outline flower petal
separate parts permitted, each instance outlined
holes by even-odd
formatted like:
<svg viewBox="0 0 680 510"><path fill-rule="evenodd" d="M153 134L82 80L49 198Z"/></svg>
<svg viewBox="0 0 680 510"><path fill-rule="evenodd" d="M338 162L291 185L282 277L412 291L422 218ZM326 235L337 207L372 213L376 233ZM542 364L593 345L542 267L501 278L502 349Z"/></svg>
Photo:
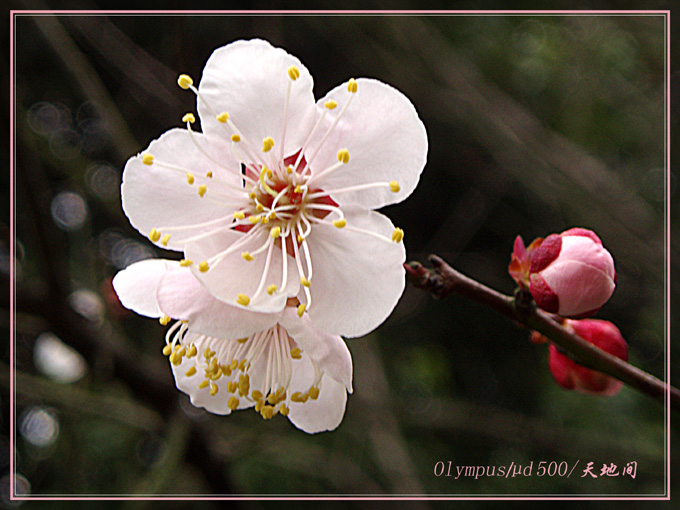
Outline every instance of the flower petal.
<svg viewBox="0 0 680 510"><path fill-rule="evenodd" d="M323 377L320 386L320 392L317 400L310 399L304 403L291 402L290 407L289 419L296 427L308 433L315 433L333 430L338 427L344 416L347 397L347 393L344 385L329 377ZM297 365L291 380L291 388L309 388L313 382L314 376L314 369L308 357L303 355L302 359L296 361Z"/></svg>
<svg viewBox="0 0 680 510"><path fill-rule="evenodd" d="M178 262L164 259L148 259L137 262L118 272L111 282L123 306L141 315L154 318L162 317L163 313L160 309L156 297L156 293L160 280L169 269L178 267Z"/></svg>
<svg viewBox="0 0 680 510"><path fill-rule="evenodd" d="M238 307L229 305L215 298L199 281L188 268L181 268L167 272L159 282L157 298L160 309L167 315L175 319L188 320L189 331L218 338L230 338L234 339L249 336L257 332L270 328L276 324L280 314L267 314L248 311Z"/></svg>
<svg viewBox="0 0 680 510"><path fill-rule="evenodd" d="M264 137L273 137L275 144L280 144L284 121L287 87L291 86L286 123L287 127L283 154L291 154L298 150L308 135L314 122L315 110L312 78L305 66L295 57L263 40L237 41L216 50L206 64L199 87L198 110L204 132L226 137L232 133L216 120L216 115L226 111L243 138L249 141L259 151ZM288 69L295 65L301 74L294 82L288 77ZM281 146L275 145L274 150L278 151Z"/></svg>
<svg viewBox="0 0 680 510"><path fill-rule="evenodd" d="M312 175L318 174L328 167L337 163L337 152L341 149L348 149L350 155L349 162L339 169L319 178L315 185L325 190L330 190L377 182L397 181L401 190L394 194L388 186L338 194L332 197L339 203L358 205L365 208L374 209L401 201L411 194L416 186L426 162L428 143L425 128L410 100L399 91L388 85L373 79L357 79L358 89L349 106L315 158L309 163ZM338 102L338 106L327 115L327 127L331 123L351 96L346 83L331 91L317 103L320 111L326 101L332 98ZM306 152L312 155L327 128L321 128Z"/></svg>
<svg viewBox="0 0 680 510"><path fill-rule="evenodd" d="M161 229L161 234L171 233L166 248L181 251L187 239L215 228L227 226L233 221L232 213L247 201L247 195L227 188L224 184L235 186L240 185L240 163L233 159L228 145L219 146L199 133L193 135L198 144L229 168L235 168L232 174L198 151L187 130L173 129L162 135L159 139L152 142L146 151L128 160L123 176L122 193L123 208L133 226L147 237L152 229ZM207 193L202 197L198 194L199 185L207 185ZM143 156L153 155L153 164L143 164ZM188 184L187 172L194 176L194 184ZM219 197L210 197L213 190L219 190ZM213 171L213 179L206 177L208 171ZM172 165L178 168L169 168L163 165ZM187 227L180 230L172 230L178 227Z"/></svg>
<svg viewBox="0 0 680 510"><path fill-rule="evenodd" d="M402 265L405 260L405 251L403 243L389 242L352 229L357 228L389 237L395 228L388 218L379 213L351 208L343 208L348 225L341 230L325 222L315 225L308 239L313 267L311 290L312 302L308 312L315 327L329 333L352 337L368 333L384 321L394 308L402 293L405 285L404 269Z"/></svg>
<svg viewBox="0 0 680 510"><path fill-rule="evenodd" d="M287 256L288 275L285 289L280 289L282 280L282 255L279 246L274 246L264 288L272 284L277 285L280 290L270 295L264 289L256 299L255 292L259 285L266 264L267 250L255 256L253 261L246 261L242 256L242 251L254 252L270 239L268 231L262 229L246 238L244 233L231 231L222 231L186 247L186 256L196 262L191 268L193 273L205 286L210 293L218 299L234 306L241 306L237 301L237 295L242 294L251 299L246 308L251 311L269 313L280 312L284 307L288 297L296 294L300 285L294 260ZM211 264L209 270L203 273L198 269L199 261L205 261L229 248L236 242L243 242L239 246L217 263Z"/></svg>
<svg viewBox="0 0 680 510"><path fill-rule="evenodd" d="M329 335L315 328L308 316L298 317L295 308L287 307L279 322L283 326L305 354L315 361L320 369L333 379L344 384L348 392L352 393L352 362L351 355L343 339L335 335Z"/></svg>

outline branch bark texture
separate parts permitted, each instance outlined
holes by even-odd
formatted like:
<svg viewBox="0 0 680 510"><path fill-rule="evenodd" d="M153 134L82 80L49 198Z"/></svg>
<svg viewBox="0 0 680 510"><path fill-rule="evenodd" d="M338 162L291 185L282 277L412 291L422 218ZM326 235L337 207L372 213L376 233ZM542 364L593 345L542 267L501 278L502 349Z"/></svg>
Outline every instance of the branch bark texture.
<svg viewBox="0 0 680 510"><path fill-rule="evenodd" d="M540 333L565 350L580 364L611 376L629 385L661 402L665 401L667 392L670 392L670 404L672 408L680 410L680 391L646 372L604 351L563 327L548 314L537 308L530 296L520 290L515 297L502 294L458 272L437 255L432 255L428 258L434 269L426 268L418 262L411 262L405 265L408 282L440 299L455 293L478 302L495 310L521 324Z"/></svg>

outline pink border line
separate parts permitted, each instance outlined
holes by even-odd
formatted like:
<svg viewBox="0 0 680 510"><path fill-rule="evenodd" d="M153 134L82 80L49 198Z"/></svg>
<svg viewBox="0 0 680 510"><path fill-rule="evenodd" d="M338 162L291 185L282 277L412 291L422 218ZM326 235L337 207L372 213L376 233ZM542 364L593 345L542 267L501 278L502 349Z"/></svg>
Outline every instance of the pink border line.
<svg viewBox="0 0 680 510"><path fill-rule="evenodd" d="M21 15L167 15L219 14L230 15L455 15L594 15L665 15L666 63L666 252L666 383L670 382L670 183L670 10L604 10L600 11L584 10L489 10L485 11L467 10L367 10L363 11L347 10L300 10L290 11L268 10L10 10L10 219L10 359L10 501L116 501L127 500L154 501L221 500L297 501L304 500L335 501L352 500L361 501L374 500L397 501L453 501L490 500L503 501L514 500L585 501L670 500L670 454L670 393L666 397L666 425L665 436L667 447L666 468L667 496L603 497L590 497L586 495L578 497L561 497L546 495L527 496L479 497L424 496L412 497L388 496L320 496L279 497L271 496L255 497L233 496L147 496L143 497L107 496L96 497L90 496L73 497L15 496L15 469L14 449L15 439L14 360L15 268L14 155L15 142L14 131L14 18Z"/></svg>
<svg viewBox="0 0 680 510"><path fill-rule="evenodd" d="M10 95L10 123L9 127L10 137L9 161L10 175L10 321L10 346L9 350L10 356L10 427L10 463L10 501L15 497L15 484L14 479L15 475L14 456L15 435L14 398L14 359L15 327L14 323L15 311L15 261L16 257L15 244L15 229L14 198L15 194L14 179L14 107L14 30L13 15L10 15L10 85L9 89Z"/></svg>
<svg viewBox="0 0 680 510"><path fill-rule="evenodd" d="M671 274L670 269L671 254L670 249L670 222L671 214L670 197L671 185L670 179L671 173L670 168L671 155L670 151L671 115L670 105L671 91L670 86L671 76L670 61L671 48L670 39L671 15L669 10L666 15L666 53L666 87L666 147L667 151L666 156L666 172L667 176L666 191L666 288L666 354L667 366L666 381L670 386L671 380L671 374L670 367L671 363L670 346L671 333L670 326L670 290L671 286L670 281ZM668 499L670 500L671 487L670 478L671 458L670 437L671 424L670 417L670 393L666 394L666 439L668 447L667 452L668 457L667 462L667 471L668 475L667 484L667 491Z"/></svg>
<svg viewBox="0 0 680 510"><path fill-rule="evenodd" d="M624 14L628 15L639 14L670 14L670 10L604 10L600 11L584 10L491 10L484 11L470 10L334 10L292 10L288 11L270 10L11 10L10 15L23 14L96 14L100 15L119 14L127 15L142 14L173 15L202 14L258 15L342 15L348 14L357 15L392 15L396 14L413 15L481 15L509 14L514 15L534 14L543 15L588 14L592 15L607 14Z"/></svg>

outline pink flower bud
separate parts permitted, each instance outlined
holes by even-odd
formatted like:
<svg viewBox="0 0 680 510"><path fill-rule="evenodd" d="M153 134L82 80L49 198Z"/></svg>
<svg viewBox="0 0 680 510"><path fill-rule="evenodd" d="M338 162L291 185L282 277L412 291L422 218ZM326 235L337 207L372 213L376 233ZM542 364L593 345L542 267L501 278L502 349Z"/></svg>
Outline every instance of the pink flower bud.
<svg viewBox="0 0 680 510"><path fill-rule="evenodd" d="M567 389L572 389L584 393L598 394L609 396L616 394L620 389L623 383L607 375L580 365L567 356L561 353L555 345L551 344L549 350L549 366L554 379L558 384ZM614 324L608 321L593 319L586 319L582 320L566 320L565 326L579 336L605 351L625 361L628 359L628 347L619 330Z"/></svg>
<svg viewBox="0 0 680 510"><path fill-rule="evenodd" d="M590 316L597 312L613 293L615 287L616 277L613 258L603 246L599 238L591 231L580 228L573 228L562 233L549 235L532 254L530 270L530 291L539 308L551 313L555 313L564 317L581 318Z"/></svg>

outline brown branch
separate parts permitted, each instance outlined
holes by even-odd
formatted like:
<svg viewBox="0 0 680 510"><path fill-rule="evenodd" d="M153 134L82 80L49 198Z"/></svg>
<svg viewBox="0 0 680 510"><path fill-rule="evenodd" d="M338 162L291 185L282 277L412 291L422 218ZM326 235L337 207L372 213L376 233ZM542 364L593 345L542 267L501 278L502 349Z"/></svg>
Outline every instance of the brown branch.
<svg viewBox="0 0 680 510"><path fill-rule="evenodd" d="M456 271L438 256L432 255L428 258L435 269L427 269L416 261L404 265L407 273L407 278L413 285L442 299L447 297L454 292L491 308L519 323L548 337L551 341L571 354L579 363L611 376L629 385L661 402L665 401L667 389L670 393L670 403L673 408L680 409L680 391L642 370L604 351L563 327L548 314L538 309L527 294L520 291L515 298L500 293Z"/></svg>

